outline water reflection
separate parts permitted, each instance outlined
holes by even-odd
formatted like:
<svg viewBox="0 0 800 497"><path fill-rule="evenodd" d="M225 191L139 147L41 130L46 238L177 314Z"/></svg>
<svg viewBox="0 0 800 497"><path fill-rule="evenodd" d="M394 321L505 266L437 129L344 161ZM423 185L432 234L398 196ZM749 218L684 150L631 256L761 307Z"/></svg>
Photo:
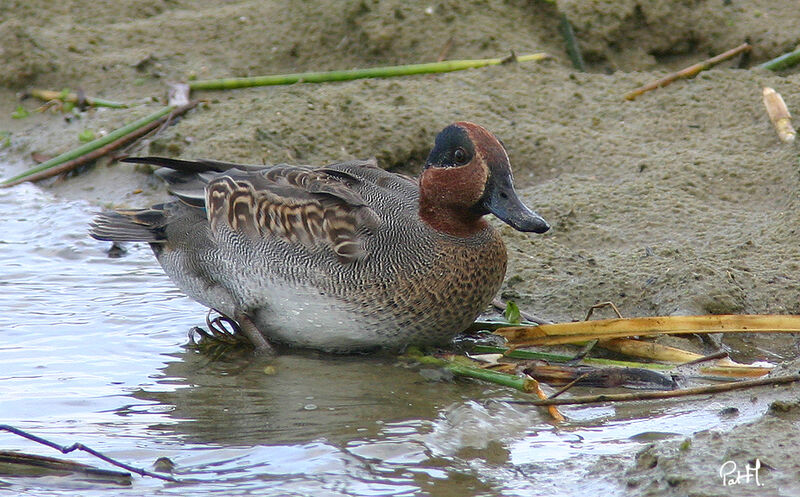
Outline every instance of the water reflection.
<svg viewBox="0 0 800 497"><path fill-rule="evenodd" d="M242 472L291 478L282 491L302 489L307 492L321 489L353 495L411 495L423 488L434 495L470 495L476 492L499 495L509 470L510 453L505 443L532 435L537 425L550 429L533 408L518 409L501 402L489 402L509 392L474 382L462 381L433 382L390 358L362 357L328 357L311 354L282 356L271 360L212 361L195 351L184 350L163 368L158 384L167 387L142 389L133 394L134 398L168 408L170 422L151 425L150 430L195 446L229 447L225 451L217 450L213 464L179 457L178 464L186 474L196 477L208 471L227 482L238 481Z"/></svg>
<svg viewBox="0 0 800 497"><path fill-rule="evenodd" d="M416 372L396 365L394 360L363 357L349 358L320 358L303 355L284 355L271 360L245 358L234 362L214 361L192 350L181 353L162 370L165 378L159 382L171 385L182 384L182 388L171 388L165 391L143 390L136 393L135 397L173 406L170 417L187 422L169 425L166 429L176 430L193 442L227 444L248 444L305 441L325 436L328 440L346 442L356 437L375 437L389 423L398 420L434 418L441 405L461 399L476 389L462 389L447 385L428 383Z"/></svg>
<svg viewBox="0 0 800 497"><path fill-rule="evenodd" d="M679 402L564 409L572 420L556 429L545 413L531 407L503 402L525 398L510 391L466 380L432 381L389 358L363 357L333 357L292 354L273 359L212 361L194 351L182 350L164 368L155 386L137 391L132 395L165 413L169 420L148 426L149 431L197 447L220 447L205 457L186 458L186 453L178 457L179 471L188 476L213 478L214 486L252 480L253 474L286 477L280 485L281 491L335 491L350 495L384 494L403 495L424 489L427 493L443 495L532 495L549 488L555 492L568 488L602 490L612 496L622 491L614 484L595 478L590 484L580 480L588 467L599 457L637 450L653 439L680 436L719 424L713 403L700 403L690 408ZM743 415L754 416L760 408L754 407Z"/></svg>

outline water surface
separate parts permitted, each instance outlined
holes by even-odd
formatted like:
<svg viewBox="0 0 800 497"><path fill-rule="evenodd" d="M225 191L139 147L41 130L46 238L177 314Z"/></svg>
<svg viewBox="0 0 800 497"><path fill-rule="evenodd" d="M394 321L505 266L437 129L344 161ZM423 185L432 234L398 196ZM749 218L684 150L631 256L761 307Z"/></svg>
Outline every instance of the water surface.
<svg viewBox="0 0 800 497"><path fill-rule="evenodd" d="M184 347L190 327L204 324L205 309L182 295L167 279L145 245L130 244L122 258L108 257L109 244L88 238L87 225L96 208L85 202L64 202L29 184L0 191L0 421L66 445L78 441L128 463L149 469L159 456L172 459L180 484L135 476L132 487L113 487L119 495L422 495L556 495L583 492L624 495L626 490L616 480L597 475L605 457L630 458L655 436L680 436L733 422L718 414L722 406L708 399L693 403L670 401L640 405L564 408L570 421L556 429L544 412L504 401L523 397L506 389L466 380L433 381L387 357L328 357L312 354L285 355L273 360L213 360ZM0 477L0 493L64 495L107 495L110 486L64 479ZM0 448L58 457L56 451L1 432ZM758 403L741 406L737 423L757 416L765 407ZM107 466L85 454L72 453L68 458L102 467Z"/></svg>

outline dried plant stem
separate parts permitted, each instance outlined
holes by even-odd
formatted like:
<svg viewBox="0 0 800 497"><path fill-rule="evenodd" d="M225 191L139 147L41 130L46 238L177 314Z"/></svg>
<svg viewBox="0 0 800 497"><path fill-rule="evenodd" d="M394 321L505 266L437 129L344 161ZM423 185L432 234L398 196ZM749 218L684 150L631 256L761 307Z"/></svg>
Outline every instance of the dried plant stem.
<svg viewBox="0 0 800 497"><path fill-rule="evenodd" d="M678 79L694 77L699 73L752 48L749 44L745 43L742 45L699 63L695 64L684 69L670 74L653 82L640 87L626 94L624 99L633 100L637 97L649 91L666 86Z"/></svg>
<svg viewBox="0 0 800 497"><path fill-rule="evenodd" d="M719 359L725 359L729 358L728 352L724 351L720 351L709 355L702 356L682 364L680 366L685 366L692 365Z"/></svg>
<svg viewBox="0 0 800 497"><path fill-rule="evenodd" d="M131 472L102 469L68 460L25 453L12 450L0 450L0 472L5 476L33 476L38 477L52 475L76 475L82 480L88 482L94 482L111 483L128 486L132 484Z"/></svg>
<svg viewBox="0 0 800 497"><path fill-rule="evenodd" d="M88 163L113 151L146 135L154 130L166 125L172 118L185 112L196 105L198 101L195 101L182 107L177 108L169 116L165 116L155 121L151 122L116 140L87 154L78 157L61 164L35 174L26 177L14 183L10 183L2 186L11 186L25 181L34 182L55 176L72 170L84 164Z"/></svg>
<svg viewBox="0 0 800 497"><path fill-rule="evenodd" d="M785 143L790 143L794 141L796 137L796 132L792 125L790 113L781 95L770 87L764 87L762 91L762 98L769 117L777 133L780 140Z"/></svg>
<svg viewBox="0 0 800 497"><path fill-rule="evenodd" d="M472 353L484 354L499 353L509 358L515 359L532 360L542 360L550 362L565 363L573 359L573 356L535 351L515 349L500 347L478 345L472 348ZM631 367L658 370L672 370L674 366L663 364L645 363L598 358L584 358L583 363L589 365Z"/></svg>
<svg viewBox="0 0 800 497"><path fill-rule="evenodd" d="M533 393L538 396L542 400L548 399L539 382L533 377L527 376L533 388ZM562 422L566 420L564 416L558 409L555 405L547 406L550 416L557 422Z"/></svg>
<svg viewBox="0 0 800 497"><path fill-rule="evenodd" d="M607 350L630 356L672 363L684 363L701 358L702 355L690 352L674 347L663 345L655 342L638 340L623 338L604 340L599 341L599 346Z"/></svg>
<svg viewBox="0 0 800 497"><path fill-rule="evenodd" d="M704 356L673 347L660 344L655 342L631 339L618 338L609 340L600 340L598 346L611 351L630 356L650 359L683 366L703 361L709 361L711 356ZM733 361L725 355L717 358L716 364L700 368L701 373L715 376L736 377L759 377L770 373L771 367L743 364Z"/></svg>
<svg viewBox="0 0 800 497"><path fill-rule="evenodd" d="M495 333L505 337L513 347L585 342L589 340L619 338L634 336L649 336L667 334L723 333L800 333L800 316L788 315L702 315L700 316L665 316L587 321L540 325L535 327L513 326L497 329Z"/></svg>
<svg viewBox="0 0 800 497"><path fill-rule="evenodd" d="M521 62L542 60L549 57L546 53L536 53L528 55L499 58L463 60L454 60L430 63L360 69L318 72L310 72L238 78L190 81L189 85L192 90L224 90L260 86L283 85L298 83L316 83L342 81L369 78L378 78L449 72L500 64L513 61Z"/></svg>
<svg viewBox="0 0 800 497"><path fill-rule="evenodd" d="M27 96L33 97L41 100L47 102L55 100L77 104L84 104L95 107L124 108L129 108L128 104L92 97L81 96L73 92L60 91L37 89L32 89L24 94L23 98Z"/></svg>
<svg viewBox="0 0 800 497"><path fill-rule="evenodd" d="M565 385L557 391L548 398L555 398L559 396L570 389L578 383L588 377L591 374L587 372L580 375Z"/></svg>
<svg viewBox="0 0 800 497"><path fill-rule="evenodd" d="M610 402L618 402L674 398L679 397L717 393L761 386L782 384L800 381L800 375L792 375L744 381L732 382L678 390L616 394L605 394L567 398L552 398L543 400L523 401L514 402L519 403L538 406L565 405L590 404Z"/></svg>
<svg viewBox="0 0 800 497"><path fill-rule="evenodd" d="M77 148L61 154L18 175L3 181L0 186L6 187L26 181L29 176L36 174L86 154L106 145L153 121L157 120L173 111L175 107L167 106L158 111L133 122L114 131L105 136L92 141Z"/></svg>

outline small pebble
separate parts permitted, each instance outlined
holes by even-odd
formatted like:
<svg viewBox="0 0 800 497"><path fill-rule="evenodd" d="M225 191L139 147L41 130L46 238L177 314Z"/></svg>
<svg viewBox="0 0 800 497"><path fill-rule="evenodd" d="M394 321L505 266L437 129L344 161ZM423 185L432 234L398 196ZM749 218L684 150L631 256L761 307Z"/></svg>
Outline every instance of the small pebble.
<svg viewBox="0 0 800 497"><path fill-rule="evenodd" d="M774 413L787 413L797 409L800 404L796 401L776 400L771 403L769 407L770 411Z"/></svg>
<svg viewBox="0 0 800 497"><path fill-rule="evenodd" d="M175 463L166 457L160 457L154 462L153 466L154 470L158 472L168 473L172 473L175 467Z"/></svg>

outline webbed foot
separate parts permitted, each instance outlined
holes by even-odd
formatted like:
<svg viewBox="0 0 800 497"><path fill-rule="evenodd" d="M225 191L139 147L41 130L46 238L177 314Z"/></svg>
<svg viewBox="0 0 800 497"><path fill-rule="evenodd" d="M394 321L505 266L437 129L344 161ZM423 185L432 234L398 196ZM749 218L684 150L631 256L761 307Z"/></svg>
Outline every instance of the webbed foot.
<svg viewBox="0 0 800 497"><path fill-rule="evenodd" d="M194 342L194 334L199 335L202 341L207 341L211 343L227 346L252 346L258 355L275 355L274 349L258 330L253 322L246 314L237 312L235 320L214 309L209 309L206 317L207 331L199 327L195 327L190 330L190 337ZM219 314L212 318L212 312Z"/></svg>

